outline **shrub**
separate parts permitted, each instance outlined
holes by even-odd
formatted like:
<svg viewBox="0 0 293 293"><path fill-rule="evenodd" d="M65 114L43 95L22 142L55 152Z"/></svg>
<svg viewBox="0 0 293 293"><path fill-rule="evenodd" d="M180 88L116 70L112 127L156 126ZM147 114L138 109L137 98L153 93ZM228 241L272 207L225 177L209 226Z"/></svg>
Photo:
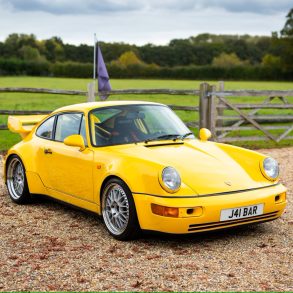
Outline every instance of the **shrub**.
<svg viewBox="0 0 293 293"><path fill-rule="evenodd" d="M50 74L50 65L48 62L44 61L27 61L16 59L0 59L0 75L23 75L42 76L46 76Z"/></svg>
<svg viewBox="0 0 293 293"><path fill-rule="evenodd" d="M68 62L60 63L62 62L58 62L51 65L51 72L53 76L60 77L88 78L92 77L93 71L93 65L89 63L84 63Z"/></svg>

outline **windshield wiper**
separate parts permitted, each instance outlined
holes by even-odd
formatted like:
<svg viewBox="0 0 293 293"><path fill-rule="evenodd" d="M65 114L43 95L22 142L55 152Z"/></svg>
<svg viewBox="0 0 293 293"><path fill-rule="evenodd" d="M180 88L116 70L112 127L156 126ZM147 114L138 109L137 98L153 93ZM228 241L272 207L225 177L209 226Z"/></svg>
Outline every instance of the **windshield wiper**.
<svg viewBox="0 0 293 293"><path fill-rule="evenodd" d="M191 135L195 135L191 132L189 132L187 133L182 135L176 134L169 134L161 135L157 137L151 138L145 140L145 143L152 141L159 140L169 139L173 139L174 141L178 139L183 140L187 137Z"/></svg>
<svg viewBox="0 0 293 293"><path fill-rule="evenodd" d="M195 133L189 132L185 134L180 136L179 138L182 140L183 140L187 137L191 135L195 135L193 134Z"/></svg>
<svg viewBox="0 0 293 293"><path fill-rule="evenodd" d="M147 143L151 141L159 140L170 139L177 140L175 139L181 138L181 135L177 134L164 134L166 135L162 135L152 138L147 139L146 138L145 143Z"/></svg>

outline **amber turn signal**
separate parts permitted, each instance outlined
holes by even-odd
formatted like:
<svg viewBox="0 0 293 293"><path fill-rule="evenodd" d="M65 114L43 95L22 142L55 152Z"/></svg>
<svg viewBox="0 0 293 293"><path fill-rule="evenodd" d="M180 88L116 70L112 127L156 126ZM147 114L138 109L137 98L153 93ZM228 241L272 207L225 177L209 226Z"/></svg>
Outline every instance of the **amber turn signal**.
<svg viewBox="0 0 293 293"><path fill-rule="evenodd" d="M151 208L153 213L157 215L168 217L178 217L179 215L179 209L177 208L161 206L156 204L151 204Z"/></svg>

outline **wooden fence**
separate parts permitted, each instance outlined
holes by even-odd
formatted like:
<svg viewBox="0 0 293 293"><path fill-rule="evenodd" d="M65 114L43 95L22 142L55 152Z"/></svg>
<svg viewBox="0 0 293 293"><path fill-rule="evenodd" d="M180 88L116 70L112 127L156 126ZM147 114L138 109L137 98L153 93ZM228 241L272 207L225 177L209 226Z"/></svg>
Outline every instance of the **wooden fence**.
<svg viewBox="0 0 293 293"><path fill-rule="evenodd" d="M27 93L40 94L65 95L74 95L83 96L87 97L88 102L95 100L95 97L99 97L113 95L154 95L160 95L164 94L166 95L199 96L199 90L163 89L137 89L117 90L113 90L109 92L105 92L93 93L94 86L93 88L89 83L88 91L74 90L51 89L43 88L30 88L10 87L0 88L0 93ZM0 109L0 115L24 115L47 114L52 111L30 110L14 110ZM199 106L189 106L171 105L167 105L174 110L183 111L190 111L192 112L199 111ZM197 128L199 125L198 121L190 121L185 123L189 127ZM6 124L0 125L0 130L6 130L8 129Z"/></svg>
<svg viewBox="0 0 293 293"><path fill-rule="evenodd" d="M242 90L228 91L224 89L224 83L220 82L217 89L216 85L211 85L203 82L198 90L148 89L137 89L117 90L95 93L93 85L89 84L88 91L35 88L0 88L0 92L35 93L61 95L72 95L87 96L87 101L94 101L96 96L121 95L147 95L145 94L158 95L164 94L171 95L190 95L199 97L199 105L190 106L168 105L174 110L193 111L199 111L199 121L192 121L185 123L190 127L205 127L210 129L212 133L212 140L224 142L243 141L272 140L278 143L283 139L293 139L290 134L293 130L293 115L288 114L284 115L263 115L258 112L264 109L279 110L293 110L293 104L288 101L286 97L293 97L293 90L286 91ZM49 111L27 111L0 109L0 115L20 115L43 114L49 113ZM228 136L234 131L247 131L255 129L261 131L264 136L245 136L239 135ZM231 102L238 97L256 97L263 102L251 104L247 98L247 103L236 103ZM270 130L277 131L283 130L283 134L273 135ZM0 125L0 129L7 129L7 125ZM224 115L233 110L234 114ZM271 103L277 99L279 103ZM264 100L263 101L263 97L268 97Z"/></svg>

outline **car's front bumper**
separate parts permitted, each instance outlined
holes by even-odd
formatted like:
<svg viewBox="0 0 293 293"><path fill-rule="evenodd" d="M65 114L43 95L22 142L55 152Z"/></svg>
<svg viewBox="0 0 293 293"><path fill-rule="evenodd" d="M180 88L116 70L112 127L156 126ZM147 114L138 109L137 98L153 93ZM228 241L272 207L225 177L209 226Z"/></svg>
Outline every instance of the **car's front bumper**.
<svg viewBox="0 0 293 293"><path fill-rule="evenodd" d="M226 194L221 194L205 196L197 196L190 198L180 198L172 197L166 198L154 195L150 195L137 193L133 193L135 203L139 222L141 229L146 230L150 230L168 233L180 234L197 232L220 229L241 225L273 220L281 216L286 206L286 189L282 184L279 184L253 190L238 191ZM226 221L220 221L220 215L222 209L236 208L246 206L255 205L258 204L264 204L263 214L262 215ZM160 216L153 213L151 208L151 204L155 204L168 207L179 207L179 217L175 218L171 217ZM202 206L202 212L196 213L189 215L186 210ZM280 199L276 200L277 195L280 195Z"/></svg>

